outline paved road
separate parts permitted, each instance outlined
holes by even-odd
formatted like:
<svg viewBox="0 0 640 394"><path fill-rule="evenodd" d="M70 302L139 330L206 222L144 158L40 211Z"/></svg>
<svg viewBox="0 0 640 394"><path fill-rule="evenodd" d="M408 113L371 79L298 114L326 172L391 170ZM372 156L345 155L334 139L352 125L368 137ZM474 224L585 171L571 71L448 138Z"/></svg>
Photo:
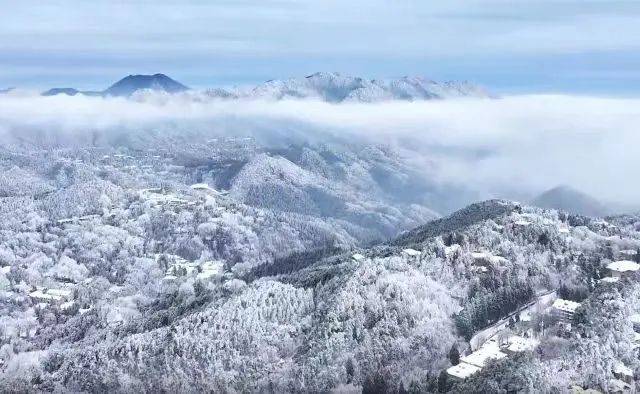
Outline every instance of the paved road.
<svg viewBox="0 0 640 394"><path fill-rule="evenodd" d="M549 292L538 295L535 300L526 305L490 326L480 331L473 336L470 341L471 350L474 351L478 350L484 343L503 330L507 328L509 321L509 319L517 314L521 314L524 312L532 312L539 308L547 308L557 297L556 291L554 290Z"/></svg>

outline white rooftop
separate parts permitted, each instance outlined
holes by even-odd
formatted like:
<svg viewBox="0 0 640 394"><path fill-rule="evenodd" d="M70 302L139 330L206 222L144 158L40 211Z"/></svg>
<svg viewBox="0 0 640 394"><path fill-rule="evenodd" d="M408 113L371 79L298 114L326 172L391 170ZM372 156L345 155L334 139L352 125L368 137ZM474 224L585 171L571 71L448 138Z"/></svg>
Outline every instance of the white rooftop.
<svg viewBox="0 0 640 394"><path fill-rule="evenodd" d="M640 269L640 265L632 261L626 260L622 260L620 261L616 261L609 264L607 266L608 269L614 271L623 272L632 271L634 272L639 270Z"/></svg>
<svg viewBox="0 0 640 394"><path fill-rule="evenodd" d="M532 317L531 312L527 311L523 311L520 315L520 321L525 322L530 322L532 321Z"/></svg>
<svg viewBox="0 0 640 394"><path fill-rule="evenodd" d="M575 302L558 298L554 301L553 306L556 309L566 312L570 313L574 313L576 310L580 305L580 303Z"/></svg>
<svg viewBox="0 0 640 394"><path fill-rule="evenodd" d="M511 336L508 341L509 345L506 349L512 352L517 352L532 351L538 346L538 341L532 338L526 338L519 336Z"/></svg>
<svg viewBox="0 0 640 394"><path fill-rule="evenodd" d="M608 381L609 385L608 386L609 392L616 392L614 393L621 392L626 392L631 390L631 388L629 384L618 379L611 379Z"/></svg>
<svg viewBox="0 0 640 394"><path fill-rule="evenodd" d="M472 252L472 258L475 260L485 260L490 262L494 264L502 264L508 262L508 259L505 258L501 256L492 254L492 253L484 251L478 251L476 252Z"/></svg>
<svg viewBox="0 0 640 394"><path fill-rule="evenodd" d="M470 376L480 371L480 368L476 366L462 362L457 365L448 368L446 372L451 376L461 379L465 379Z"/></svg>
<svg viewBox="0 0 640 394"><path fill-rule="evenodd" d="M201 264L201 272L197 276L198 279L206 279L223 273L224 263L220 261L208 261Z"/></svg>
<svg viewBox="0 0 640 394"><path fill-rule="evenodd" d="M501 352L498 345L494 342L488 342L476 351L460 359L462 362L473 365L477 367L482 368L486 365L488 361L493 360L498 360L507 357L506 353Z"/></svg>
<svg viewBox="0 0 640 394"><path fill-rule="evenodd" d="M633 377L633 370L622 363L618 363L614 366L613 371L614 373L620 375L631 377Z"/></svg>
<svg viewBox="0 0 640 394"><path fill-rule="evenodd" d="M414 249L408 248L406 249L404 249L403 252L405 254L412 257L419 256L421 255L421 252Z"/></svg>
<svg viewBox="0 0 640 394"><path fill-rule="evenodd" d="M72 292L71 290L61 289L39 289L28 294L33 298L50 301L59 301L71 298Z"/></svg>
<svg viewBox="0 0 640 394"><path fill-rule="evenodd" d="M621 279L617 277L606 277L601 279L600 278L600 282L607 283L615 283L619 281Z"/></svg>
<svg viewBox="0 0 640 394"><path fill-rule="evenodd" d="M352 258L357 261L361 261L365 259L365 256L359 253L356 253L352 255Z"/></svg>
<svg viewBox="0 0 640 394"><path fill-rule="evenodd" d="M635 313L637 314L632 314L629 318L630 321L634 324L640 324L640 313Z"/></svg>
<svg viewBox="0 0 640 394"><path fill-rule="evenodd" d="M450 246L445 246L445 254L448 258L450 256L458 250L462 249L461 248L459 244L453 244Z"/></svg>

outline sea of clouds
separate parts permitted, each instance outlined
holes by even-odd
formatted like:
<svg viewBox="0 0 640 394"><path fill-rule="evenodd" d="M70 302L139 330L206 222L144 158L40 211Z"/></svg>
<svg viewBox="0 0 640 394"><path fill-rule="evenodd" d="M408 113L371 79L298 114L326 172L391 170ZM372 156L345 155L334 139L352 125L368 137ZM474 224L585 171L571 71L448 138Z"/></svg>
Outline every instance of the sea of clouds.
<svg viewBox="0 0 640 394"><path fill-rule="evenodd" d="M511 96L495 99L464 99L409 102L353 103L333 104L317 101L295 100L275 101L210 99L202 95L187 94L172 96L147 94L130 99L75 96L44 97L27 92L14 91L0 96L0 141L4 147L32 142L40 145L90 141L89 133L129 133L156 127L169 127L176 129L206 128L212 133L255 135L276 130L282 138L294 132L298 141L337 138L344 142L385 144L397 148L407 160L417 166L430 167L429 176L472 187L486 197L529 197L560 184L570 185L605 200L633 204L640 200L640 186L637 180L640 167L640 100L632 98L613 98L559 95L533 95Z"/></svg>

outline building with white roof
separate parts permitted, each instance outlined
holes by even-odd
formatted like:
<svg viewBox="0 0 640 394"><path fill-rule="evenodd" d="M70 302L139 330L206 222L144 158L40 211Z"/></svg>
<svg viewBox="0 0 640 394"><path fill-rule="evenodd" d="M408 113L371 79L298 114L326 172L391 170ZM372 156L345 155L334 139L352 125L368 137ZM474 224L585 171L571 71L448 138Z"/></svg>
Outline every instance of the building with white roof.
<svg viewBox="0 0 640 394"><path fill-rule="evenodd" d="M419 257L421 254L421 252L414 249L408 248L404 249L403 248L402 254L405 256L415 258L415 257Z"/></svg>
<svg viewBox="0 0 640 394"><path fill-rule="evenodd" d="M457 365L451 367L446 370L447 374L455 379L459 380L463 380L467 378L480 371L482 368L462 362Z"/></svg>
<svg viewBox="0 0 640 394"><path fill-rule="evenodd" d="M365 256L359 253L356 253L352 255L352 259L356 261L361 261L365 259Z"/></svg>
<svg viewBox="0 0 640 394"><path fill-rule="evenodd" d="M489 252L485 251L477 251L471 253L475 265L484 266L490 266L503 265L507 263L508 259L498 255L495 255Z"/></svg>
<svg viewBox="0 0 640 394"><path fill-rule="evenodd" d="M567 322L572 318L577 309L581 304L576 302L571 301L558 298L554 302L552 306L554 314L559 317L562 321Z"/></svg>
<svg viewBox="0 0 640 394"><path fill-rule="evenodd" d="M611 273L611 277L626 277L634 274L640 270L640 264L634 262L629 260L622 260L616 261L611 263L607 265L607 267Z"/></svg>
<svg viewBox="0 0 640 394"><path fill-rule="evenodd" d="M461 250L461 246L458 244L453 244L449 246L445 246L445 255L447 258L451 258L455 253Z"/></svg>
<svg viewBox="0 0 640 394"><path fill-rule="evenodd" d="M483 368L489 361L494 360L498 360L507 357L507 354L501 352L499 347L497 343L489 341L476 351L466 356L461 358L461 361L468 364L481 368Z"/></svg>
<svg viewBox="0 0 640 394"><path fill-rule="evenodd" d="M533 351L537 346L539 342L532 338L526 338L519 336L512 336L508 339L508 343L504 351L508 354L513 354L528 351Z"/></svg>
<svg viewBox="0 0 640 394"><path fill-rule="evenodd" d="M220 261L206 261L199 266L199 272L197 276L198 279L207 279L216 276L220 275L223 271L224 267L224 263Z"/></svg>
<svg viewBox="0 0 640 394"><path fill-rule="evenodd" d="M29 296L36 301L50 303L60 303L71 300L73 298L73 294L72 290L66 289L53 289L41 288L29 293Z"/></svg>
<svg viewBox="0 0 640 394"><path fill-rule="evenodd" d="M622 363L620 362L614 365L613 369L613 373L616 378L627 383L631 383L633 380L633 370Z"/></svg>
<svg viewBox="0 0 640 394"><path fill-rule="evenodd" d="M636 332L640 332L640 313L635 313L637 314L632 314L629 318L629 319L633 325L634 329Z"/></svg>
<svg viewBox="0 0 640 394"><path fill-rule="evenodd" d="M631 392L632 386L627 383L621 380L617 379L610 379L608 382L607 393L614 394Z"/></svg>

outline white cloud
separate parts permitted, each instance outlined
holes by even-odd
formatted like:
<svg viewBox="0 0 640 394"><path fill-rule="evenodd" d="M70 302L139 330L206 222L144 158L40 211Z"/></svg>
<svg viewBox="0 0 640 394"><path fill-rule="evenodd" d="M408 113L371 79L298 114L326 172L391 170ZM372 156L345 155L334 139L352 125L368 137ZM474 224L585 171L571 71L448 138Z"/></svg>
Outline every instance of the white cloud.
<svg viewBox="0 0 640 394"><path fill-rule="evenodd" d="M639 201L640 187L636 181L640 160L636 147L640 146L640 134L637 129L640 119L640 100L554 95L515 96L494 100L463 99L459 100L419 102L394 102L375 104L331 104L309 101L264 102L260 101L224 101L198 102L185 97L134 102L128 100L62 96L48 97L15 94L0 96L0 121L9 135L26 135L24 130L39 130L46 133L48 138L55 139L56 133L72 138L85 135L91 130L125 130L142 130L151 125L166 124L177 130L200 126L212 133L228 131L230 124L243 124L231 132L264 133L271 129L278 129L281 137L289 128L282 126L289 124L305 138L321 139L325 136L338 136L354 143L367 140L375 143L394 144L411 160L435 165L436 172L428 174L449 181L454 180L485 192L485 196L507 193L537 192L561 184L569 184L602 198L630 202ZM5 144L12 140L6 134L3 138Z"/></svg>

